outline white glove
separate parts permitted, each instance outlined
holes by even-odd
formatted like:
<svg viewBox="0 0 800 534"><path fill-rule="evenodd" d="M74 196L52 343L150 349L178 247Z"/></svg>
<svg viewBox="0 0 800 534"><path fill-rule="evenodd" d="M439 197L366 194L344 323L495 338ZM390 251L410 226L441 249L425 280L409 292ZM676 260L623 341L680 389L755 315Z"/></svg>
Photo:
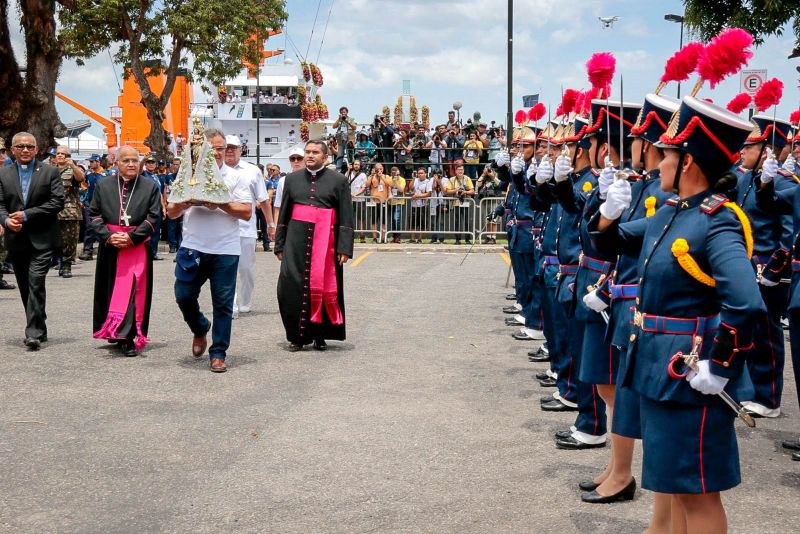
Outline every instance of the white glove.
<svg viewBox="0 0 800 534"><path fill-rule="evenodd" d="M758 281L762 286L768 287L772 287L776 286L780 283L778 282L772 281L762 276Z"/></svg>
<svg viewBox="0 0 800 534"><path fill-rule="evenodd" d="M550 180L553 176L553 167L549 157L545 156L540 163L538 167L536 178L537 183L542 184Z"/></svg>
<svg viewBox="0 0 800 534"><path fill-rule="evenodd" d="M510 163L510 169L511 173L515 175L521 173L524 168L524 160L520 157L515 157Z"/></svg>
<svg viewBox="0 0 800 534"><path fill-rule="evenodd" d="M598 180L600 198L606 198L607 193L610 186L615 180L616 169L608 164L602 171Z"/></svg>
<svg viewBox="0 0 800 534"><path fill-rule="evenodd" d="M498 167L508 166L510 162L510 154L506 151L501 151L496 154L495 158L495 162Z"/></svg>
<svg viewBox="0 0 800 534"><path fill-rule="evenodd" d="M602 216L610 220L615 220L620 217L625 210L630 206L632 200L632 196L630 183L626 180L616 180L608 188L607 197L604 203L600 206L599 210Z"/></svg>
<svg viewBox="0 0 800 534"><path fill-rule="evenodd" d="M528 167L526 173L528 180L532 182L537 172L537 166L536 166L534 161L532 161Z"/></svg>
<svg viewBox="0 0 800 534"><path fill-rule="evenodd" d="M556 160L555 169L555 178L556 182L561 182L567 180L569 176L574 170L570 164L570 158L561 154Z"/></svg>
<svg viewBox="0 0 800 534"><path fill-rule="evenodd" d="M599 290L597 289L593 291L586 294L582 299L584 304L590 309L594 311L599 313L603 311L608 308L608 304L599 298L597 294Z"/></svg>
<svg viewBox="0 0 800 534"><path fill-rule="evenodd" d="M779 162L776 158L772 157L772 153L771 149L767 149L767 156L762 166L761 177L761 182L765 184L772 182L777 174L779 167Z"/></svg>
<svg viewBox="0 0 800 534"><path fill-rule="evenodd" d="M785 161L782 167L783 169L784 170L788 172L793 174L795 172L796 166L796 161L792 155L790 154Z"/></svg>
<svg viewBox="0 0 800 534"><path fill-rule="evenodd" d="M728 382L728 378L722 377L712 374L709 367L710 365L708 360L698 361L698 371L691 371L687 374L686 379L692 388L706 395L715 395L723 391Z"/></svg>

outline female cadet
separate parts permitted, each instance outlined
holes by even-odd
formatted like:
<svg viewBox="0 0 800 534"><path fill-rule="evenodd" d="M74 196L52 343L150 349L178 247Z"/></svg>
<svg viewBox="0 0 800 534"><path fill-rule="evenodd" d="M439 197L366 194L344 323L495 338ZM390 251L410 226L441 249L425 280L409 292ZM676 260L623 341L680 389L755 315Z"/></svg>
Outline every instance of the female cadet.
<svg viewBox="0 0 800 534"><path fill-rule="evenodd" d="M604 251L639 255L639 288L623 384L640 393L643 449L643 488L673 496L673 521L683 521L688 532L726 533L727 520L719 492L739 485L740 477L733 411L716 396L724 390L739 399L752 388L744 368L745 356L752 347L752 319L765 312L749 261L753 246L749 222L738 207L716 191L729 191L736 178L728 172L752 125L718 106L687 96L657 145L665 150L665 158L660 164L662 190L678 194L653 216L619 225L618 219L631 203L631 188L626 180L616 180L609 188L607 199L592 222L593 240ZM678 354L699 356L696 373L682 368Z"/></svg>

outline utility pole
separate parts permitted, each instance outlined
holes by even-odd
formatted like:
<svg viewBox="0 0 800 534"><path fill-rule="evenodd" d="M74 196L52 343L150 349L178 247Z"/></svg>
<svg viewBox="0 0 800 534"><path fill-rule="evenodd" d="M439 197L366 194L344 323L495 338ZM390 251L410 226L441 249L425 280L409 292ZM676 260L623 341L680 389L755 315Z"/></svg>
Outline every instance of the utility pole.
<svg viewBox="0 0 800 534"><path fill-rule="evenodd" d="M512 111L513 107L513 0L508 0L508 19L507 42L507 117L506 122L507 126L506 133L507 149L510 151L512 143L513 133Z"/></svg>

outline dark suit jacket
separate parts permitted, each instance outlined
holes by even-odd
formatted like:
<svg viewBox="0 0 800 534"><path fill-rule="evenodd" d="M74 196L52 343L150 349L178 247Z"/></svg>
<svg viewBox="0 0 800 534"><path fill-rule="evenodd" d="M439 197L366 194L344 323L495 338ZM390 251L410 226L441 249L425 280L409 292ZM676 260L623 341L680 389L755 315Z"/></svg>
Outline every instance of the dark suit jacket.
<svg viewBox="0 0 800 534"><path fill-rule="evenodd" d="M0 224L6 227L6 220L10 214L19 211L24 211L26 219L20 232L12 232L6 228L6 246L9 251L29 249L42 250L53 249L60 246L60 235L57 215L64 207L64 192L61 178L58 169L37 160L32 162L34 169L29 188L27 202L23 199L21 186L16 164L0 168Z"/></svg>

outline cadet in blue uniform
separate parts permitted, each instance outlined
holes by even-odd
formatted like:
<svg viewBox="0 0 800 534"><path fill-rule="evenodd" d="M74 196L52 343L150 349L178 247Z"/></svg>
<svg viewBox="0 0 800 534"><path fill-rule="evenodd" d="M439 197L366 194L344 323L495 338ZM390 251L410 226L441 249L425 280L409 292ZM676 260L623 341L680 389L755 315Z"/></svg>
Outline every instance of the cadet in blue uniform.
<svg viewBox="0 0 800 534"><path fill-rule="evenodd" d="M597 246L604 250L640 256L638 298L623 384L634 388L641 396L643 455L642 488L673 495L673 518L677 511L685 515L687 532L727 532L727 520L719 492L739 485L740 475L733 411L715 395L724 390L739 400L751 388L745 366L746 353L753 347L753 320L765 312L749 260L753 249L748 220L739 207L717 192L730 190L736 178L728 172L750 129L750 124L722 108L693 97L686 97L657 146L665 150L665 158L660 165L662 190L678 192L654 216L619 225L619 218L631 204L631 185L625 180L616 180L609 188L607 198L590 226ZM670 374L671 359L679 352L699 354L698 370L681 377L679 363Z"/></svg>
<svg viewBox="0 0 800 534"><path fill-rule="evenodd" d="M785 355L784 342L781 318L785 313L788 299L788 283L781 283L782 279L790 279L790 254L792 231L791 216L777 214L773 211L763 209L758 199L760 178L768 151L773 149L777 155L786 143L791 127L788 122L777 120L773 131L773 118L757 114L752 120L755 125L742 150L742 166L737 171L736 201L750 219L753 231L754 249L752 260L754 273L759 283L760 292L768 310L766 316L758 318L755 338L756 346L748 365L755 392L753 399L747 399L743 404L754 416L767 417L777 417L780 413ZM783 177L776 177L774 187L778 190L795 187ZM767 148L774 141L774 146Z"/></svg>

